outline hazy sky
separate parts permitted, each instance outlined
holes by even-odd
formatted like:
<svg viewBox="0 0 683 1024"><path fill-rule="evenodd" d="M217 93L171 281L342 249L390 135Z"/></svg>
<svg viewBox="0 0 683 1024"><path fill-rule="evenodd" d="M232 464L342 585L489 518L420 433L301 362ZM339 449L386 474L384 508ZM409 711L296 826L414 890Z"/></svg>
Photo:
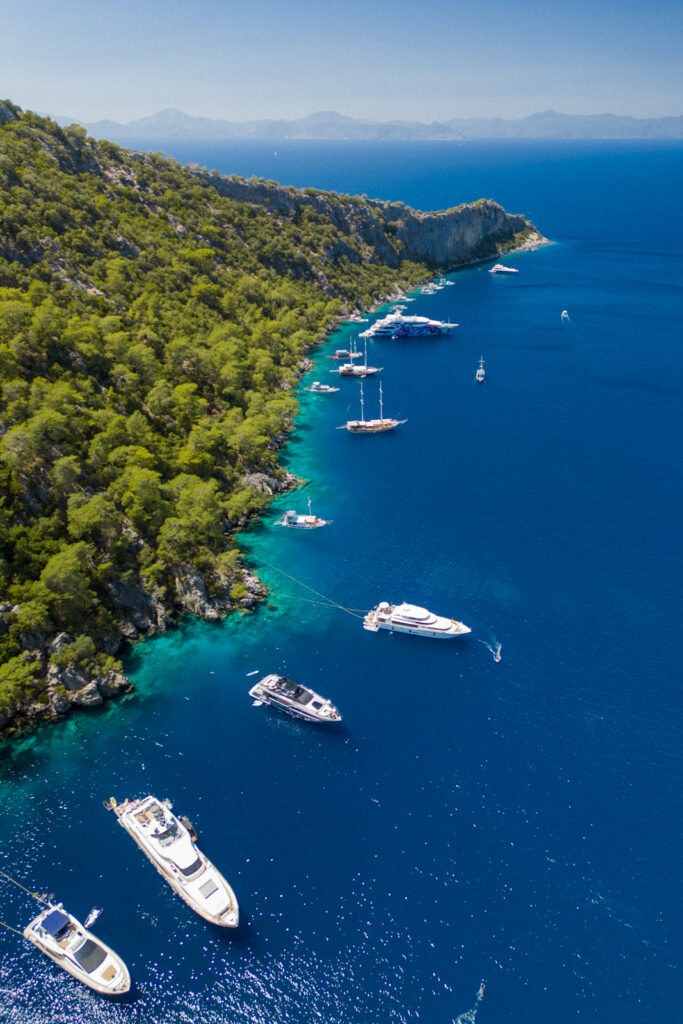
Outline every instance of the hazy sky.
<svg viewBox="0 0 683 1024"><path fill-rule="evenodd" d="M26 108L93 121L104 117L125 122L171 106L190 114L234 120L269 117L295 118L327 108L359 118L433 120L473 116L519 117L549 108L568 113L613 113L640 116L683 115L683 0L392 0L130 0L20 0L5 14L0 35L0 94Z"/></svg>

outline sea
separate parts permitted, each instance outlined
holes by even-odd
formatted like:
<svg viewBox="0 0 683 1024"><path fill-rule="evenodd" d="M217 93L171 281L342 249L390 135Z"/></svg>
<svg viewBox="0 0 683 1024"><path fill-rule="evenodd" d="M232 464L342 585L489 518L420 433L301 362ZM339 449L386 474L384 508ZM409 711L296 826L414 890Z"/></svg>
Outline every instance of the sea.
<svg viewBox="0 0 683 1024"><path fill-rule="evenodd" d="M368 361L382 369L385 415L408 420L392 433L358 438L336 428L360 413L358 382L333 377L331 353L356 341L360 325L344 324L312 354L316 365L306 379L339 384L335 395L300 393L301 413L281 462L304 481L239 535L240 549L270 589L266 605L213 624L187 619L179 629L141 641L125 660L136 693L3 746L0 764L0 869L32 891L52 894L83 920L93 906L104 909L93 930L126 959L135 984L129 998L114 1003L81 986L15 933L0 928L0 1020L18 1024L514 1024L659 1024L683 1019L681 825L681 393L683 389L683 144L650 142L150 143L148 148L225 172L394 200L431 211L488 196L532 220L552 244L503 259L519 273L495 276L482 264L447 275L452 284L430 296L416 292L408 311L459 323L447 337L371 341ZM102 802L151 794L168 799L195 824L201 847L231 882L241 905L240 928L226 932L201 921L164 882ZM341 726L317 727L251 704L249 686L269 672L283 673L329 697L344 716ZM446 642L362 629L361 614L382 600L415 603L469 624L471 636ZM2 877L1 921L21 930L39 909L32 897ZM310 496L313 513L333 521L323 529L297 532L273 526L285 509L305 510ZM378 380L366 380L366 416L378 416ZM474 380L482 356L486 382Z"/></svg>

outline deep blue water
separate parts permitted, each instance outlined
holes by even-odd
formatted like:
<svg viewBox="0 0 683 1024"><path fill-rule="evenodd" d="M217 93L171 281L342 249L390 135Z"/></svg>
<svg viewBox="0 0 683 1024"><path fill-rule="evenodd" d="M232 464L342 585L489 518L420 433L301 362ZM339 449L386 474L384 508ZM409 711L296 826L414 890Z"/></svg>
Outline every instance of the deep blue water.
<svg viewBox="0 0 683 1024"><path fill-rule="evenodd" d="M456 285L412 303L411 311L455 319L461 326L447 339L372 342L370 360L383 368L385 413L409 418L394 434L359 439L333 428L359 412L357 384L344 380L337 396L302 395L302 414L284 461L309 484L286 497L242 537L242 546L273 590L270 607L213 626L195 622L139 645L129 663L138 697L96 713L81 714L6 751L0 779L2 867L33 887L53 892L82 917L95 903L106 908L95 930L127 959L138 989L133 1000L116 1006L89 993L9 932L0 934L0 1018L21 1024L71 1021L219 1024L450 1022L473 1006L481 978L487 981L476 1024L655 1023L678 1020L683 996L680 851L682 723L679 667L683 250L679 196L683 178L683 146L603 143L359 145L281 143L179 149L173 155L226 171L397 199L428 209L488 195L529 216L556 244L506 259L520 274L496 278L480 266L451 276ZM233 882L244 921L236 935L222 935L191 914L102 807L103 798L166 795L195 822L202 847ZM267 561L353 610L404 598L461 619L474 628L471 638L444 644L363 631L358 617L301 599L312 595L265 564ZM250 705L247 672L283 670L333 699L345 718L337 731L317 729ZM307 494L332 526L306 534L271 526L285 507L304 507ZM2 883L2 920L22 928L32 913L30 898ZM313 377L332 380L325 354L354 336L343 327L321 351ZM473 381L480 354L486 359L486 383ZM368 381L366 411L372 416L377 384Z"/></svg>

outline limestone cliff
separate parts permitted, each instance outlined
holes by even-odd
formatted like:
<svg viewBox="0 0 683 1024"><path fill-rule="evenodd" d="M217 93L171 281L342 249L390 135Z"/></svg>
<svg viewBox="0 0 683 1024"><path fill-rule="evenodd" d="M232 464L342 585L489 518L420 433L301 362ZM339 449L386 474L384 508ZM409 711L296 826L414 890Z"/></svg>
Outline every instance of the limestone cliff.
<svg viewBox="0 0 683 1024"><path fill-rule="evenodd" d="M332 222L343 240L337 239L334 257L345 255L353 262L359 262L358 246L344 245L343 238L364 243L363 260L398 267L403 260L422 262L435 269L447 270L475 261L494 257L513 248L532 248L547 241L523 215L509 214L495 201L486 199L438 212L420 212L401 204L342 195L310 189L301 191L260 180L228 177L196 171L198 176L222 195L232 199L266 208L271 214L292 218L306 208Z"/></svg>

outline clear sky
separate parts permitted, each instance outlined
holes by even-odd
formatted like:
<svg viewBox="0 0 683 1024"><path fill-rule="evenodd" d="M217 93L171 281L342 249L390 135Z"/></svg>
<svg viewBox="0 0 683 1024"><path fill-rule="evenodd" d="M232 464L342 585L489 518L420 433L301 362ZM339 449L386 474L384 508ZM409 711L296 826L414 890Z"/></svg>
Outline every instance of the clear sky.
<svg viewBox="0 0 683 1024"><path fill-rule="evenodd" d="M567 113L617 113L641 117L683 115L683 0L391 0L107 0L18 0L4 15L0 37L0 94L25 108L92 121L105 118L126 122L174 106L188 114L239 121L267 117L297 118L322 109L373 120L443 120L453 117L519 117L549 108Z"/></svg>

